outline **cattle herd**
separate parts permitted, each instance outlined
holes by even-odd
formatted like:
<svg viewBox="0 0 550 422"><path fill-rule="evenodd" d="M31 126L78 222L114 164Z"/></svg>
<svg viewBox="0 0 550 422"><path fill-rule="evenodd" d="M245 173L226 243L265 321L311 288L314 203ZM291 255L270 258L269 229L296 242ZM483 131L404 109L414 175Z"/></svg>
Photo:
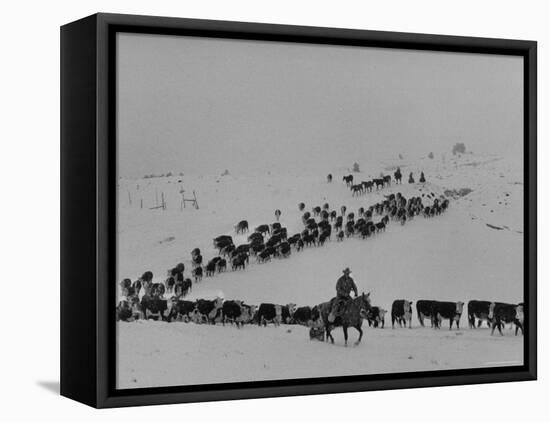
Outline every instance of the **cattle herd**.
<svg viewBox="0 0 550 422"><path fill-rule="evenodd" d="M377 178L376 178L358 183L354 183L354 174L351 174L343 176L342 180L350 190L352 192L352 196L359 196L375 190L377 191L391 185L391 176L382 174ZM395 184L402 184L402 174L400 168L398 167L394 173L394 180ZM412 171L409 175L408 183L414 185L415 181ZM420 183L426 183L424 172L421 172L419 180ZM328 183L332 181L332 175L328 175L327 179Z"/></svg>
<svg viewBox="0 0 550 422"><path fill-rule="evenodd" d="M439 215L449 207L448 198L429 193L407 198L400 193L385 195L384 200L366 208L360 207L356 212L348 212L347 206L341 206L339 210L331 209L328 203L305 212L305 203L297 205L302 214L302 231L289 236L286 228L279 224L280 210L275 211L277 221L271 224L259 224L251 234L248 221L242 220L233 227L236 234L248 234L247 243L235 245L231 235L221 235L213 239L213 246L217 252L216 256L205 262L200 249L196 248L191 251L191 277L185 277L185 266L182 262L169 269L164 283L153 283L153 272L147 271L134 281L126 278L120 282L121 293L125 298L119 301L116 310L117 321L130 321L141 319L151 319L171 322L178 321L215 324L236 324L237 328L245 324L298 324L311 327L310 338L320 338L323 322L318 305L297 307L293 304L282 305L263 303L258 306L247 304L240 300L202 299L191 301L184 299L196 283L200 283L204 277L210 277L228 270L245 270L253 256L257 264L262 264L274 258L284 259L309 247L321 247L335 235L337 242L352 237L366 239L383 232L392 220L402 225L418 216L429 218ZM478 328L484 321L492 328L491 335L497 327L501 335L504 324L512 324L523 333L524 322L524 306L485 301L469 301L468 306L468 320L470 328ZM428 318L433 328L440 328L444 319L449 320L449 329L455 323L458 330L463 306L462 302L444 302L432 300L418 300L415 306L421 327ZM392 329L395 325L412 327L413 302L406 300L394 300L391 310ZM362 186L361 192L384 187L392 181L389 175L353 186L353 175L344 176L343 180L354 192L354 186ZM370 326L384 328L386 310L378 306L371 306L362 316ZM399 168L394 175L398 184L402 180Z"/></svg>

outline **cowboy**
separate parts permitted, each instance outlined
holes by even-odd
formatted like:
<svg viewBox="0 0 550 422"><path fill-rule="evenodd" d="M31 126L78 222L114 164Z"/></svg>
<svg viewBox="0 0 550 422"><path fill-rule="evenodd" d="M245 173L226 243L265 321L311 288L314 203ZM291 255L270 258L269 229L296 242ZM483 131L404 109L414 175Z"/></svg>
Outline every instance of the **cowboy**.
<svg viewBox="0 0 550 422"><path fill-rule="evenodd" d="M351 272L349 268L345 268L343 271L344 275L340 277L337 281L336 286L336 291L337 295L332 301L332 308L330 313L328 317L329 322L333 323L337 316L341 315L345 309L347 304L351 299L350 291L353 291L356 298L358 296L358 292L356 284L351 276Z"/></svg>

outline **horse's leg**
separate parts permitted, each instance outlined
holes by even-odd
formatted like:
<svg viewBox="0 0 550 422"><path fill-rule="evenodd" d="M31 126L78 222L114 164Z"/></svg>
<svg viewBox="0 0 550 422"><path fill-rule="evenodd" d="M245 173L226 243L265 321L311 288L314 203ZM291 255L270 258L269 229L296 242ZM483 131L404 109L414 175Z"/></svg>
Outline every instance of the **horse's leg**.
<svg viewBox="0 0 550 422"><path fill-rule="evenodd" d="M355 326L356 330L360 331L359 332L359 337L357 341L355 342L355 346L359 345L362 339L363 333L360 322L359 324Z"/></svg>
<svg viewBox="0 0 550 422"><path fill-rule="evenodd" d="M344 325L342 326L344 334L345 346L347 346L348 334L347 328L348 329L347 325Z"/></svg>
<svg viewBox="0 0 550 422"><path fill-rule="evenodd" d="M328 342L330 338L332 345L334 342L334 340L331 334L329 325L327 323L325 326L326 336L326 341Z"/></svg>

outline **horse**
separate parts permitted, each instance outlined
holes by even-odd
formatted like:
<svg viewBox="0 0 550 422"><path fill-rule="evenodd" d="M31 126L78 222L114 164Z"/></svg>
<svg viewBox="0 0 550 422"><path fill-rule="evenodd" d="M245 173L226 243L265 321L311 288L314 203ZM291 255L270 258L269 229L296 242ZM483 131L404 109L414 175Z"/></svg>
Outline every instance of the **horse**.
<svg viewBox="0 0 550 422"><path fill-rule="evenodd" d="M360 344L363 334L362 328L361 328L363 319L367 318L368 313L371 308L370 297L370 292L366 294L362 293L357 297L351 300L347 303L344 311L340 316L336 317L335 321L331 323L328 321L328 317L332 309L333 299L331 301L323 303L319 305L320 315L325 329L327 342L330 338L331 344L334 344L334 339L330 331L335 327L341 326L343 329L345 344L347 347L348 333L348 327L354 327L359 333L359 337L355 343L355 347Z"/></svg>

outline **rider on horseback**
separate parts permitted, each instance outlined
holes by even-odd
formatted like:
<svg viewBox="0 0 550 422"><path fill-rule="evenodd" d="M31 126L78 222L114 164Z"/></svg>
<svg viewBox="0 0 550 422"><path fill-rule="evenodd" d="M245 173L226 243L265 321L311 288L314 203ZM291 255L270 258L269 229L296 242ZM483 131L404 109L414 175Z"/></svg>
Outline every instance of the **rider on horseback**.
<svg viewBox="0 0 550 422"><path fill-rule="evenodd" d="M351 298L350 292L353 291L356 298L358 296L358 292L356 284L351 276L351 272L349 268L345 268L343 271L344 275L340 277L337 281L336 286L336 290L337 294L336 298L332 299L332 306L331 311L328 317L329 322L333 323L335 319L342 314Z"/></svg>

